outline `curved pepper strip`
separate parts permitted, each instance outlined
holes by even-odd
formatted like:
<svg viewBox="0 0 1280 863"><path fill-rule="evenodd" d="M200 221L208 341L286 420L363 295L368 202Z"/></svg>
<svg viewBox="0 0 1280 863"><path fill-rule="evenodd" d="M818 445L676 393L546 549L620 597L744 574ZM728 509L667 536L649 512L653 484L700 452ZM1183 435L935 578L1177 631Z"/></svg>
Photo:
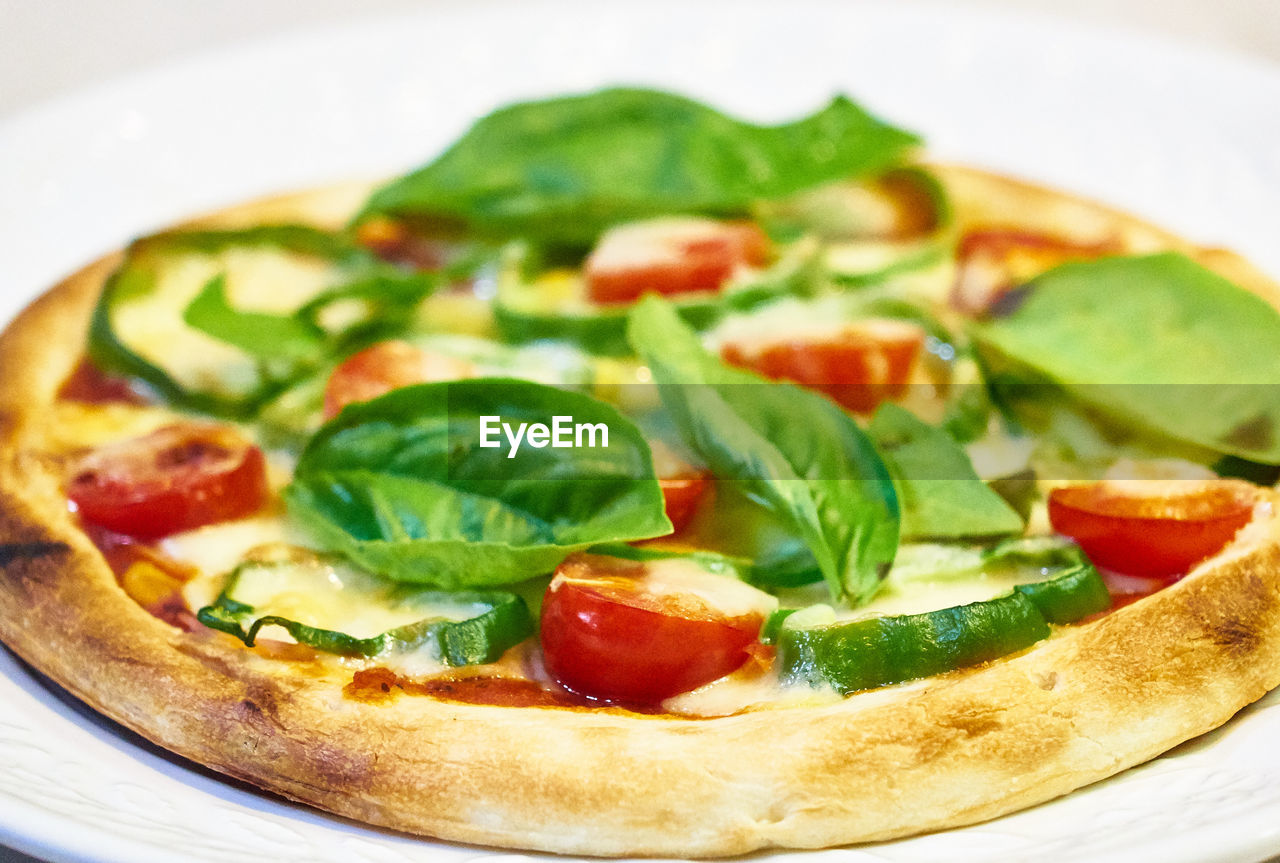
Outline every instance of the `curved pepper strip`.
<svg viewBox="0 0 1280 863"><path fill-rule="evenodd" d="M467 592L419 591L413 597L425 604L431 603L479 605L487 610L475 616L458 622L434 617L397 627L369 638L360 638L338 631L315 627L278 615L254 616L254 607L231 598L237 578L233 575L226 588L213 604L198 610L197 619L206 626L233 635L252 648L260 631L266 626L278 626L286 630L297 642L321 651L345 656L374 657L393 652L406 652L427 649L438 659L451 666L481 664L495 661L508 649L535 634L534 621L524 600L518 595L505 592Z"/></svg>
<svg viewBox="0 0 1280 863"><path fill-rule="evenodd" d="M222 277L213 279L182 315L188 326L192 325L191 313L229 317L236 330L253 332L258 321L271 325L272 330L309 337L306 355L317 361L356 349L365 342L402 328L414 304L436 288L438 280L429 274L403 273L354 243L350 237L302 225L268 225L236 230L204 230L168 232L137 240L130 246L121 265L109 276L89 322L88 355L101 370L137 379L162 400L182 408L239 419L251 418L268 401L280 393L298 374L277 375L262 362L257 384L241 394L191 388L180 383L163 364L144 357L130 344L129 333L120 332L115 315L121 304L132 297L163 291L163 263L170 255L219 253L232 249L267 248L329 264L338 282L289 315L237 311L228 306ZM358 322L340 333L328 333L319 322L325 307L351 298L371 306L378 319L371 323ZM268 359L277 358L283 347L261 330L256 336L266 343ZM229 330L195 326L223 342ZM233 346L243 351L245 346L232 341Z"/></svg>
<svg viewBox="0 0 1280 863"><path fill-rule="evenodd" d="M783 620L777 621L776 638L780 673L785 682L830 686L843 694L931 676L989 661L1024 649L1050 635L1050 624L1063 625L1110 607L1111 599L1097 571L1089 563L1077 564L1047 580L1016 587L1011 593L989 600L917 614L868 618L813 628L788 628Z"/></svg>

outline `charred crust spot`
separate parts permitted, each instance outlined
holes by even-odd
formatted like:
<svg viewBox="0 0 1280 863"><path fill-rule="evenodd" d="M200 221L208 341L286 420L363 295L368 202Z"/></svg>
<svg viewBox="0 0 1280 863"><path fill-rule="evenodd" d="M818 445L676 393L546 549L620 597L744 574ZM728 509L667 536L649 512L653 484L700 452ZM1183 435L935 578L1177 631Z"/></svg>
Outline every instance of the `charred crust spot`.
<svg viewBox="0 0 1280 863"><path fill-rule="evenodd" d="M1257 631L1242 620L1232 618L1210 623L1206 626L1206 634L1211 641L1230 655L1246 656L1256 651L1260 644L1261 638Z"/></svg>
<svg viewBox="0 0 1280 863"><path fill-rule="evenodd" d="M15 588L28 592L38 585L47 585L57 578L60 568L49 564L50 559L70 555L71 549L67 544L55 541L34 540L32 541L0 544L0 573L8 578Z"/></svg>
<svg viewBox="0 0 1280 863"><path fill-rule="evenodd" d="M999 720L988 714L960 714L940 719L939 725L956 730L967 738L976 737L1000 730L1003 726Z"/></svg>
<svg viewBox="0 0 1280 863"><path fill-rule="evenodd" d="M0 544L0 567L7 567L16 562L25 562L68 553L71 549L65 543L49 541L37 541L33 542Z"/></svg>

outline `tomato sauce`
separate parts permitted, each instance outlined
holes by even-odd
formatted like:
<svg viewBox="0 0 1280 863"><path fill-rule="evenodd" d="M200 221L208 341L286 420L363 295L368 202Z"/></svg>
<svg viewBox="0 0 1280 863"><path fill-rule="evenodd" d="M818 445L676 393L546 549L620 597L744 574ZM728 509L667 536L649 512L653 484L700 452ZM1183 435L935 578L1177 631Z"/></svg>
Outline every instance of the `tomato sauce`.
<svg viewBox="0 0 1280 863"><path fill-rule="evenodd" d="M70 375L64 382L58 392L58 399L91 404L106 404L117 403L139 405L146 405L149 401L131 385L126 379L105 374L87 358L82 358Z"/></svg>
<svg viewBox="0 0 1280 863"><path fill-rule="evenodd" d="M386 668L377 667L356 672L344 691L349 698L367 702L378 702L403 694L434 697L443 700L474 704L515 707L581 707L592 706L593 702L570 693L546 688L534 681L525 679L477 675L471 676L435 678L418 681L406 679Z"/></svg>
<svg viewBox="0 0 1280 863"><path fill-rule="evenodd" d="M198 573L194 567L163 555L153 548L132 538L89 523L82 523L81 528L103 556L122 588L149 613L161 620L186 632L193 632L204 628L187 604L180 586ZM156 596L143 598L131 590L127 577L131 569L141 564L151 567L171 582L171 589Z"/></svg>

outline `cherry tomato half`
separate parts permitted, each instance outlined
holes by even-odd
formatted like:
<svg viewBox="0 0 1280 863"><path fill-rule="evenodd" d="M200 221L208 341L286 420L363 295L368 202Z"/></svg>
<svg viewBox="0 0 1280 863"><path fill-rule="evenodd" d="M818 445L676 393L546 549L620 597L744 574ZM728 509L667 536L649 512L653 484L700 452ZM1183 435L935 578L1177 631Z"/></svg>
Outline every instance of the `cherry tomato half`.
<svg viewBox="0 0 1280 863"><path fill-rule="evenodd" d="M384 260L415 270L424 271L438 270L447 263L454 251L447 239L442 236L424 233L414 230L404 223L385 218L373 218L361 224L356 233L357 242Z"/></svg>
<svg viewBox="0 0 1280 863"><path fill-rule="evenodd" d="M1236 480L1138 481L1109 481L1051 490L1048 507L1051 524L1056 532L1073 537L1096 565L1127 575L1171 581L1184 575L1198 563L1221 550L1250 519L1256 498L1254 486Z"/></svg>
<svg viewBox="0 0 1280 863"><path fill-rule="evenodd" d="M770 604L751 596L761 592L726 577L699 572L691 579L669 579L665 574L654 578L655 562L641 563L583 554L568 558L557 571L544 598L541 621L541 641L547 670L567 689L597 699L650 705L710 682L732 672L749 659ZM731 612L721 610L705 597L709 594L728 595Z"/></svg>
<svg viewBox="0 0 1280 863"><path fill-rule="evenodd" d="M712 489L712 479L709 473L690 464L662 441L655 440L650 443L656 473L663 496L666 515L672 523L674 533L678 533L689 524L704 498Z"/></svg>
<svg viewBox="0 0 1280 863"><path fill-rule="evenodd" d="M674 533L679 533L689 524L698 507L711 485L710 476L700 471L688 475L666 478L659 478L659 484L663 496L666 515L672 524Z"/></svg>
<svg viewBox="0 0 1280 863"><path fill-rule="evenodd" d="M650 291L668 295L719 290L740 265L760 266L768 259L770 245L767 236L753 223L704 220L656 220L621 226L606 233L584 264L584 273L590 298L597 303L620 303L633 301Z"/></svg>
<svg viewBox="0 0 1280 863"><path fill-rule="evenodd" d="M851 322L829 335L804 336L748 345L727 342L721 349L722 359L729 364L748 369L774 380L788 380L824 393L846 408L856 412L871 412L884 400L898 398L903 394L925 339L924 330L913 324L889 318Z"/></svg>
<svg viewBox="0 0 1280 863"><path fill-rule="evenodd" d="M1070 261L1089 260L1123 251L1118 242L1110 239L1090 243L1023 229L986 227L972 229L961 239L957 251L959 267L951 298L952 303L957 309L972 314L986 313L1007 291L1053 267Z"/></svg>
<svg viewBox="0 0 1280 863"><path fill-rule="evenodd" d="M229 427L204 424L186 423L166 426L144 436L102 446L81 457L70 467L68 495L86 521L132 537L156 538L210 524L244 517L261 509L269 496L263 452Z"/></svg>
<svg viewBox="0 0 1280 863"><path fill-rule="evenodd" d="M370 400L398 388L420 383L463 379L476 375L475 367L468 361L443 354L423 350L403 341L393 340L378 343L349 357L333 371L326 386L324 397L324 417L331 420L348 404Z"/></svg>

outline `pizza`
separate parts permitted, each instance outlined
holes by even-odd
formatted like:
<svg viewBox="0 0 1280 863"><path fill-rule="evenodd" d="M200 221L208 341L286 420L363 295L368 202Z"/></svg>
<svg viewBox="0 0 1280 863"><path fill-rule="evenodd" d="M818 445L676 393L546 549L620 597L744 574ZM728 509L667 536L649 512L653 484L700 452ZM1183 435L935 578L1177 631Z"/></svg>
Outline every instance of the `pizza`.
<svg viewBox="0 0 1280 863"><path fill-rule="evenodd" d="M1280 683L1280 524L1275 513L1280 411L1280 288L1236 255L1195 245L1111 208L994 174L924 161L918 139L840 96L807 118L758 126L671 93L614 89L511 105L486 116L427 166L381 185L349 184L248 203L142 238L78 272L34 302L0 338L0 636L11 649L88 705L181 756L272 792L375 825L453 841L576 854L710 856L866 842L971 824L1049 800L1138 764L1220 724Z"/></svg>

